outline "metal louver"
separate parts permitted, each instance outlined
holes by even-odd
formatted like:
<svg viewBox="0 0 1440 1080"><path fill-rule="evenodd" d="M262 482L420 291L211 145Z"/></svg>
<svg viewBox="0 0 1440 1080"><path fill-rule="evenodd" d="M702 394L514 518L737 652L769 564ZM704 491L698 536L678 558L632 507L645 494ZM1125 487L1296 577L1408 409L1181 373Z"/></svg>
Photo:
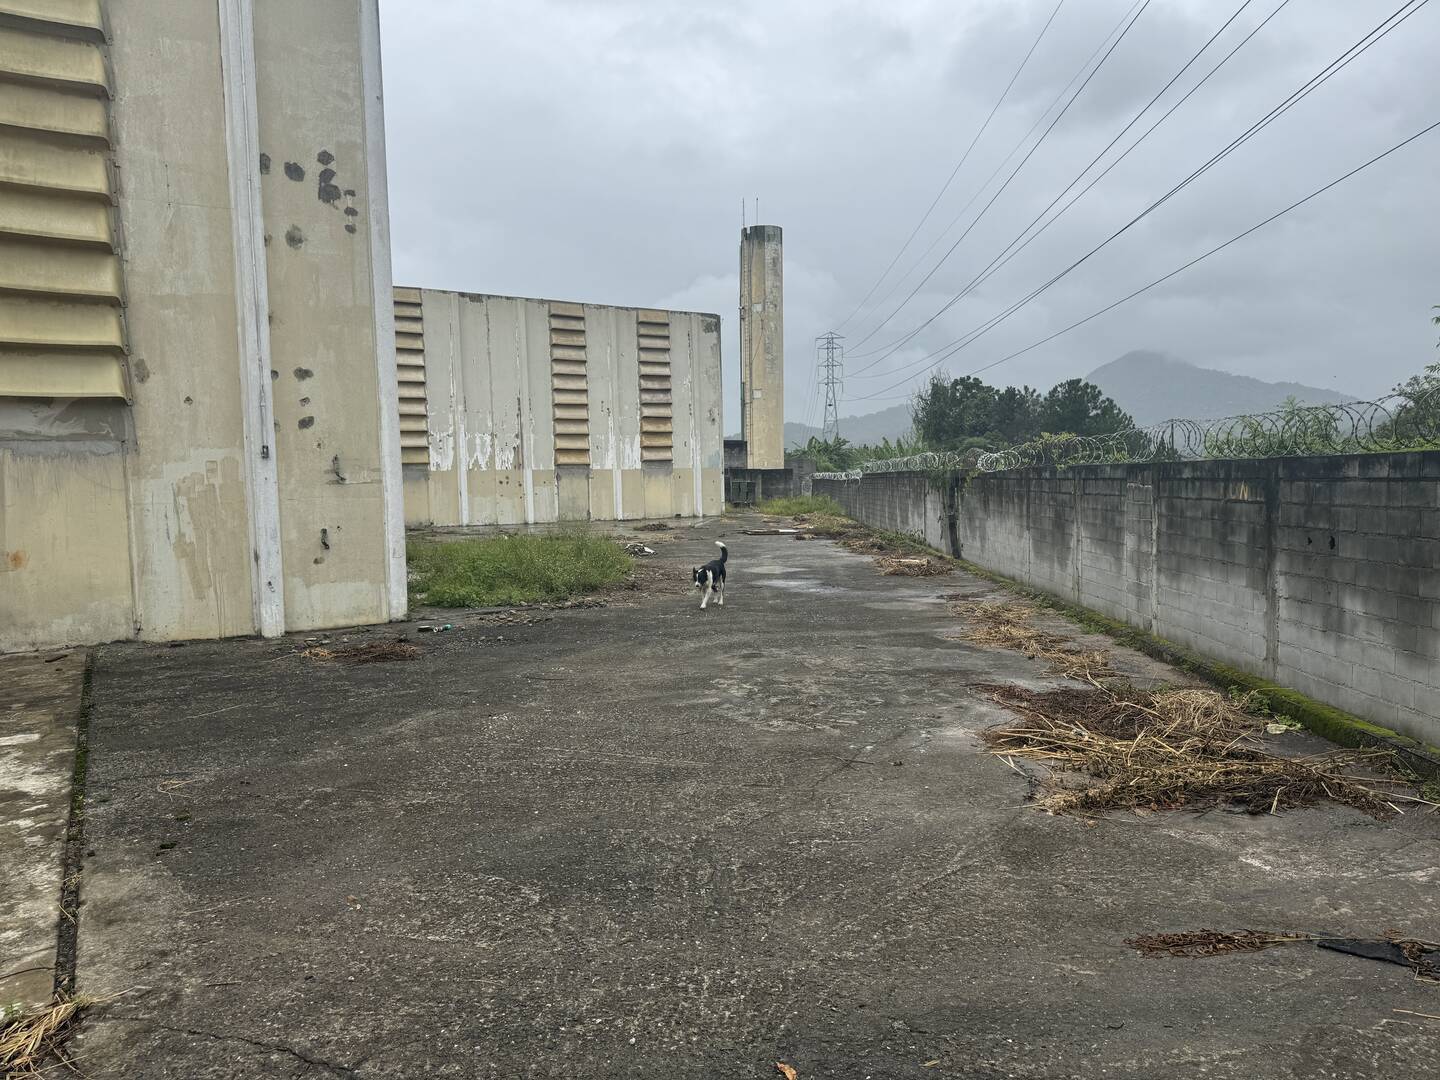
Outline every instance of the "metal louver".
<svg viewBox="0 0 1440 1080"><path fill-rule="evenodd" d="M402 464L428 466L430 462L427 407L424 326L421 290L412 288L395 288L394 293L394 308L396 339L396 355Z"/></svg>
<svg viewBox="0 0 1440 1080"><path fill-rule="evenodd" d="M0 397L128 398L122 269L117 250L109 109L112 94L105 51L106 37L100 0L0 0L0 231Z"/></svg>
<svg viewBox="0 0 1440 1080"><path fill-rule="evenodd" d="M639 362L640 432L642 462L671 462L673 457L673 407L670 344L670 318L667 312L642 309L636 313Z"/></svg>
<svg viewBox="0 0 1440 1080"><path fill-rule="evenodd" d="M553 302L549 305L549 328L555 451L556 466L590 466L589 411L586 360L586 337L584 307L577 304Z"/></svg>

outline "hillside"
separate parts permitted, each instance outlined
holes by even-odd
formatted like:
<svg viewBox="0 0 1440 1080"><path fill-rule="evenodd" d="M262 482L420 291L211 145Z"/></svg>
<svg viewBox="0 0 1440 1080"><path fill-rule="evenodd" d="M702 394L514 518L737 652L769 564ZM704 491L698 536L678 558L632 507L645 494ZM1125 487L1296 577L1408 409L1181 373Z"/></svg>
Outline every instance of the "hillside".
<svg viewBox="0 0 1440 1080"><path fill-rule="evenodd" d="M1290 382L1271 383L1250 377L1200 367L1155 352L1133 351L1091 372L1087 378L1134 418L1137 425L1143 427L1174 418L1209 419L1272 410L1291 397L1308 404L1333 404L1355 399L1351 395Z"/></svg>
<svg viewBox="0 0 1440 1080"><path fill-rule="evenodd" d="M852 445L876 444L886 437L893 441L902 436L909 434L912 426L911 405L907 402L881 411L860 416L849 416L840 418L840 433ZM784 429L784 441L787 448L802 445L812 436L820 437L821 429L794 422L786 422Z"/></svg>

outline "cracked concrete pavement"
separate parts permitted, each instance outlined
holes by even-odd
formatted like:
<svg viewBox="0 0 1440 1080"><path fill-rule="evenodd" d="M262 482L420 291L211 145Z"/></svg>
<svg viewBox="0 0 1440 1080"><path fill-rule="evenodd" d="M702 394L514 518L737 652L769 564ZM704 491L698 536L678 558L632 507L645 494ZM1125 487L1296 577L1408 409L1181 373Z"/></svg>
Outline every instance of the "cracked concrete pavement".
<svg viewBox="0 0 1440 1080"><path fill-rule="evenodd" d="M299 657L295 641L104 647L96 656L79 958L80 990L124 995L90 1015L72 1048L89 1077L769 1077L783 1060L805 1077L1373 1077L1438 1075L1440 1023L1393 1011L1440 1013L1440 991L1398 968L1303 947L1204 960L1142 959L1122 944L1133 933L1217 926L1438 935L1440 819L1416 813L1386 824L1333 805L1268 818L1229 812L1108 817L1092 825L1025 807L1026 779L979 749L978 732L1004 715L972 682L1056 685L1041 663L957 640L964 621L939 594L991 595L991 587L963 575L915 580L880 576L869 559L824 542L745 536L732 518L656 537L647 576L684 575L724 536L733 552L727 606L700 613L695 597L667 587L609 607L547 612L545 623L503 623L461 616L453 633L411 637L425 652L418 661L347 668ZM1139 655L1113 648L1120 665L1141 678L1179 678ZM351 632L352 641L386 639L406 626Z"/></svg>

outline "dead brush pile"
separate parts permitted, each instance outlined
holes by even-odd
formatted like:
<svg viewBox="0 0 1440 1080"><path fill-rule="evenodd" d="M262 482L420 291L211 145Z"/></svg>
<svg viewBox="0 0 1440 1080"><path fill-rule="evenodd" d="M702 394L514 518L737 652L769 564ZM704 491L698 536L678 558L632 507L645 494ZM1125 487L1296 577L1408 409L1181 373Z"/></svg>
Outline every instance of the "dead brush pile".
<svg viewBox="0 0 1440 1080"><path fill-rule="evenodd" d="M1035 608L1020 603L1000 601L955 608L978 623L965 632L964 639L978 645L1021 652L1031 659L1044 659L1060 673L1084 681L1113 675L1105 652L1074 649L1068 638L1037 628L1032 621L1036 614Z"/></svg>
<svg viewBox="0 0 1440 1080"><path fill-rule="evenodd" d="M1348 805L1382 820L1400 811L1392 800L1405 797L1382 790L1389 780L1353 775L1353 769L1388 758L1388 754L1340 752L1301 759L1280 758L1263 752L1257 740L1259 721L1214 691L1192 689L1156 691L1094 683L1089 688L1067 688L1041 693L1010 685L984 686L995 701L1020 714L1020 721L991 728L983 736L994 755L1040 761L1055 770L1041 783L1035 802L1049 812L1091 815L1115 809L1146 811L1240 805L1252 813L1272 813L1328 800Z"/></svg>

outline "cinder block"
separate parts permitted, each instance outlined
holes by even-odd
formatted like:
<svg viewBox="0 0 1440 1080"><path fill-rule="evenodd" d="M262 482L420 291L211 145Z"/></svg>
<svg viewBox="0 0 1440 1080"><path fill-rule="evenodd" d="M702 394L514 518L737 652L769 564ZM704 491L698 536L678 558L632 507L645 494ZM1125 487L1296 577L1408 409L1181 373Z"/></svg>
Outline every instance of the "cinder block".
<svg viewBox="0 0 1440 1080"><path fill-rule="evenodd" d="M1432 712L1398 707L1393 725L1398 732L1432 745L1440 744L1440 721Z"/></svg>

